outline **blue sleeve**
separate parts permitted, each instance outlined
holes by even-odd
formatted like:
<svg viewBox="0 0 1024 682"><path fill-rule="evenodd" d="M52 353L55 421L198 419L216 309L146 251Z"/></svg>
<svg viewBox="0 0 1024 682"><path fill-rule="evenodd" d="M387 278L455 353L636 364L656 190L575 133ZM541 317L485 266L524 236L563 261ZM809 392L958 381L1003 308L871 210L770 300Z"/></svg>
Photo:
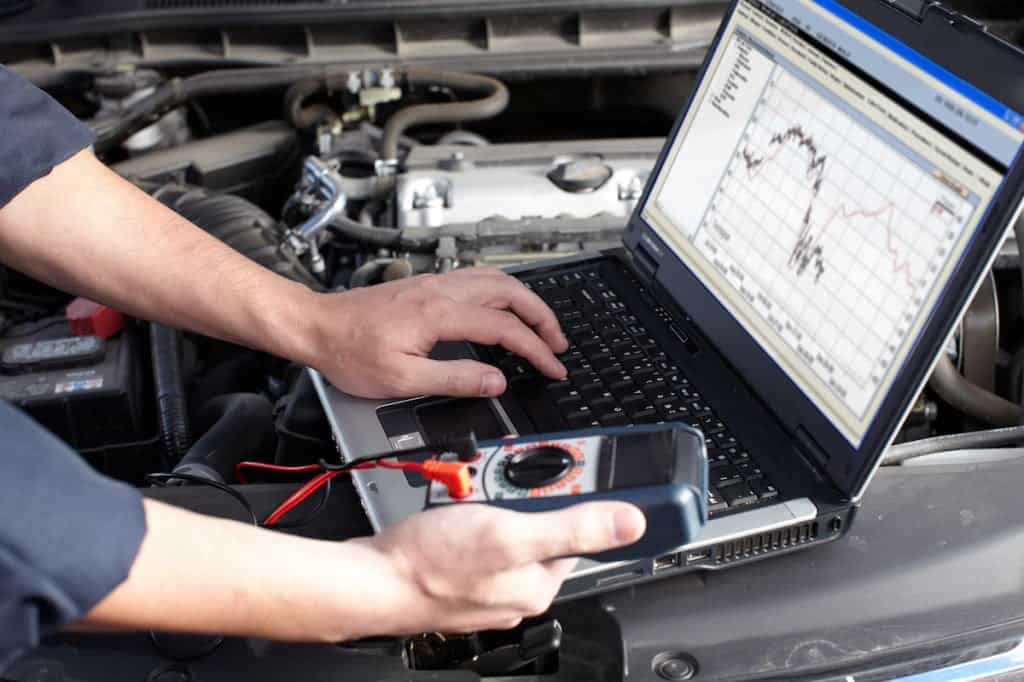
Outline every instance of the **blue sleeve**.
<svg viewBox="0 0 1024 682"><path fill-rule="evenodd" d="M0 400L0 432L3 444L0 448L0 671L21 651L37 645L40 637L83 615L126 578L147 530L140 491L102 476L89 467L80 456L11 405Z"/></svg>
<svg viewBox="0 0 1024 682"><path fill-rule="evenodd" d="M0 65L0 208L6 204L35 180L46 175L57 165L93 143L94 139L91 130L45 93L4 67Z"/></svg>

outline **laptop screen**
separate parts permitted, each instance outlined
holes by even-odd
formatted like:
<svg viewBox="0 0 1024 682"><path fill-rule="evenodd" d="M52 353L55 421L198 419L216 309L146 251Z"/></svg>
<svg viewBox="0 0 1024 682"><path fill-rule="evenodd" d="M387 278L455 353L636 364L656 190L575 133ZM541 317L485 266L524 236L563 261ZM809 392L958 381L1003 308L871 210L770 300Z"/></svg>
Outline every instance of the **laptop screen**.
<svg viewBox="0 0 1024 682"><path fill-rule="evenodd" d="M859 447L944 288L978 228L1024 140L1024 118L831 0L741 0L727 21L722 38L642 210L646 221L855 448Z"/></svg>

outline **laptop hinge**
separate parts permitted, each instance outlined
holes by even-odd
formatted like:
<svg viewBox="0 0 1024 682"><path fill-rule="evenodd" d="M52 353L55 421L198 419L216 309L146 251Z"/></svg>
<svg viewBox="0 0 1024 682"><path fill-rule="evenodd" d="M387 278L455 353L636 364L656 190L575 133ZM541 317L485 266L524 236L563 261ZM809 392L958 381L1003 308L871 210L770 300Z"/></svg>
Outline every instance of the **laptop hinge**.
<svg viewBox="0 0 1024 682"><path fill-rule="evenodd" d="M920 21L924 18L924 14L927 7L932 4L932 0L886 0L887 4L892 6L915 19Z"/></svg>
<svg viewBox="0 0 1024 682"><path fill-rule="evenodd" d="M633 261L635 265L642 275L652 281L656 278L658 267L657 259L653 256L641 240L632 251Z"/></svg>
<svg viewBox="0 0 1024 682"><path fill-rule="evenodd" d="M826 451L822 448L808 431L802 425L797 427L795 434L795 439L799 448L800 452L816 472L826 480L831 480L827 473L827 466L830 459Z"/></svg>

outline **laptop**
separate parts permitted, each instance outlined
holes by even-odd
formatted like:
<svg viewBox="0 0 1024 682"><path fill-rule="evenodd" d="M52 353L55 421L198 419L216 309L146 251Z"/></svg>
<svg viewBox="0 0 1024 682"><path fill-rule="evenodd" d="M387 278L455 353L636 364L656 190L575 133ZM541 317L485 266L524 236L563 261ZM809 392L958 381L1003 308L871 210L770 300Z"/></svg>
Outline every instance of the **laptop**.
<svg viewBox="0 0 1024 682"><path fill-rule="evenodd" d="M510 270L553 307L572 345L562 358L571 375L563 382L548 381L521 359L500 349L445 343L434 352L440 358L474 357L499 366L509 379L509 391L497 400L428 397L392 402L354 399L313 375L343 458L414 446L473 429L480 438L675 421L690 423L705 432L710 466L709 522L695 541L661 557L618 563L581 562L560 593L561 600L696 569L720 569L828 542L848 530L867 485L935 365L948 337L993 262L1008 227L1019 216L1024 182L1019 155L1024 137L1024 55L964 17L922 0L733 0L692 95L670 135L618 249ZM367 470L352 474L372 525L379 530L423 509L425 482L399 472Z"/></svg>

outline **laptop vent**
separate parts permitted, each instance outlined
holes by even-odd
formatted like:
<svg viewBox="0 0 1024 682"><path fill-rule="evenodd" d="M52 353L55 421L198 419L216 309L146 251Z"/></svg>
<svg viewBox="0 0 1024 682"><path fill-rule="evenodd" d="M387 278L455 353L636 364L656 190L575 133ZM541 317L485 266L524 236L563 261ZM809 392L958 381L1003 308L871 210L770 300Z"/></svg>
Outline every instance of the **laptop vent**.
<svg viewBox="0 0 1024 682"><path fill-rule="evenodd" d="M331 0L147 0L146 5L147 9L169 10L174 9L199 9L255 7L294 7L298 5L326 5Z"/></svg>
<svg viewBox="0 0 1024 682"><path fill-rule="evenodd" d="M725 564L813 542L818 538L819 524L815 521L786 528L754 535L717 545L712 549L712 558L715 564Z"/></svg>

